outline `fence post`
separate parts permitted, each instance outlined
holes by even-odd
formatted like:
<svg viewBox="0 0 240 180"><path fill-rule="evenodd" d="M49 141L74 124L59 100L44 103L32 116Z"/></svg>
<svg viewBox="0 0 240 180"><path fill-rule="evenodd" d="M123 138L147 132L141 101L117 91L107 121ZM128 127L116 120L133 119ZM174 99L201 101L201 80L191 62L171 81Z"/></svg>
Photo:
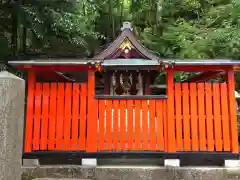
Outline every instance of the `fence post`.
<svg viewBox="0 0 240 180"><path fill-rule="evenodd" d="M88 90L87 88L88 94L88 99L87 105L88 103L87 112L87 148L86 148L88 152L96 152L97 150L97 120L96 115L97 117L96 111L97 107L96 106L96 100L94 99L95 91L95 72L93 71L89 71L88 74Z"/></svg>
<svg viewBox="0 0 240 180"><path fill-rule="evenodd" d="M28 73L28 79L27 85L28 87L27 94L26 119L25 127L24 144L24 152L30 152L32 151L33 137L33 121L34 99L36 79L35 74L31 71L29 72Z"/></svg>
<svg viewBox="0 0 240 180"><path fill-rule="evenodd" d="M231 145L231 150L233 153L237 153L239 152L238 145L238 138L237 121L236 107L235 90L234 72L235 71L228 71L227 74L227 80L228 92L229 110L230 129Z"/></svg>
<svg viewBox="0 0 240 180"><path fill-rule="evenodd" d="M88 74L87 94L87 119L86 124L87 122L86 129L87 133L86 146L86 151L89 152L96 152L97 150L97 111L96 111L98 107L96 101L94 97L95 95L95 72L93 71L89 71ZM92 166L96 166L97 164L97 159L91 158L86 158L82 159L82 165Z"/></svg>
<svg viewBox="0 0 240 180"><path fill-rule="evenodd" d="M168 97L167 104L167 139L168 144L167 149L168 152L174 152L176 151L175 134L175 127L174 110L174 71L171 70L167 72L167 93Z"/></svg>
<svg viewBox="0 0 240 180"><path fill-rule="evenodd" d="M22 156L23 138L24 107L25 87L25 83L23 79L21 79L14 75L6 71L2 71L4 72L0 72L0 153L0 180L15 180L21 178L21 165L22 161L21 156Z"/></svg>

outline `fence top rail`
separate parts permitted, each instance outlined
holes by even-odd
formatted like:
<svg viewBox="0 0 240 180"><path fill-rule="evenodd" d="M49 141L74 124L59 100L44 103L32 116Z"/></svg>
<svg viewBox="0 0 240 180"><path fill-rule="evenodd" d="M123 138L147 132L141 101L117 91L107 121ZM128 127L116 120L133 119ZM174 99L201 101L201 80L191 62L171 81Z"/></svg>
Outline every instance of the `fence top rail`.
<svg viewBox="0 0 240 180"><path fill-rule="evenodd" d="M125 100L123 99L128 100L148 100L167 99L168 97L169 96L163 95L148 95L140 96L136 95L126 96L120 96L104 95L97 95L96 94L95 99L102 100Z"/></svg>

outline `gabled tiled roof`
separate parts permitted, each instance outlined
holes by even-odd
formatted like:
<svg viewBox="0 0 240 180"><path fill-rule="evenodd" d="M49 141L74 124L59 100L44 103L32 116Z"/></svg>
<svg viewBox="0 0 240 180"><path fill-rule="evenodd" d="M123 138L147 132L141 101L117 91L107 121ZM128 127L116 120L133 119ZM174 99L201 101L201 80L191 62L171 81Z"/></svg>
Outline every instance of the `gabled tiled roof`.
<svg viewBox="0 0 240 180"><path fill-rule="evenodd" d="M108 59L108 57L116 52L121 45L123 41L127 39L128 40L130 41L137 51L139 51L145 59L157 60L160 58L155 55L149 52L137 39L131 30L132 29L126 28L125 27L122 32L110 46L98 55L93 58L98 60L103 59Z"/></svg>

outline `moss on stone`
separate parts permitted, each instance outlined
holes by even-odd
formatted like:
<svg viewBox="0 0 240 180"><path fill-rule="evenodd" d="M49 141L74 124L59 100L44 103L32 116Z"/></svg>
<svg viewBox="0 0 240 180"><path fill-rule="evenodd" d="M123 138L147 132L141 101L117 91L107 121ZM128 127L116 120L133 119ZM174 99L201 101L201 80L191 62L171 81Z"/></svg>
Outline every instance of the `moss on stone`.
<svg viewBox="0 0 240 180"><path fill-rule="evenodd" d="M21 180L33 180L35 178L37 177L34 177L26 173L22 173Z"/></svg>

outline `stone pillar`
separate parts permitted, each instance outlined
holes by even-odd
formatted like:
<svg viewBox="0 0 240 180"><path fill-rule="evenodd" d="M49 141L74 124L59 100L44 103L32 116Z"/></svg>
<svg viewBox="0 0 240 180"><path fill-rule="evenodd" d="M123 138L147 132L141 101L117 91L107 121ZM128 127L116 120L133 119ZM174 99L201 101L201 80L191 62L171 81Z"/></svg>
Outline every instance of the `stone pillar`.
<svg viewBox="0 0 240 180"><path fill-rule="evenodd" d="M21 176L21 169L22 159L21 161L23 142L23 135L24 113L24 108L25 86L25 81L22 79L6 71L2 71L4 72L0 72L0 180L19 180Z"/></svg>

